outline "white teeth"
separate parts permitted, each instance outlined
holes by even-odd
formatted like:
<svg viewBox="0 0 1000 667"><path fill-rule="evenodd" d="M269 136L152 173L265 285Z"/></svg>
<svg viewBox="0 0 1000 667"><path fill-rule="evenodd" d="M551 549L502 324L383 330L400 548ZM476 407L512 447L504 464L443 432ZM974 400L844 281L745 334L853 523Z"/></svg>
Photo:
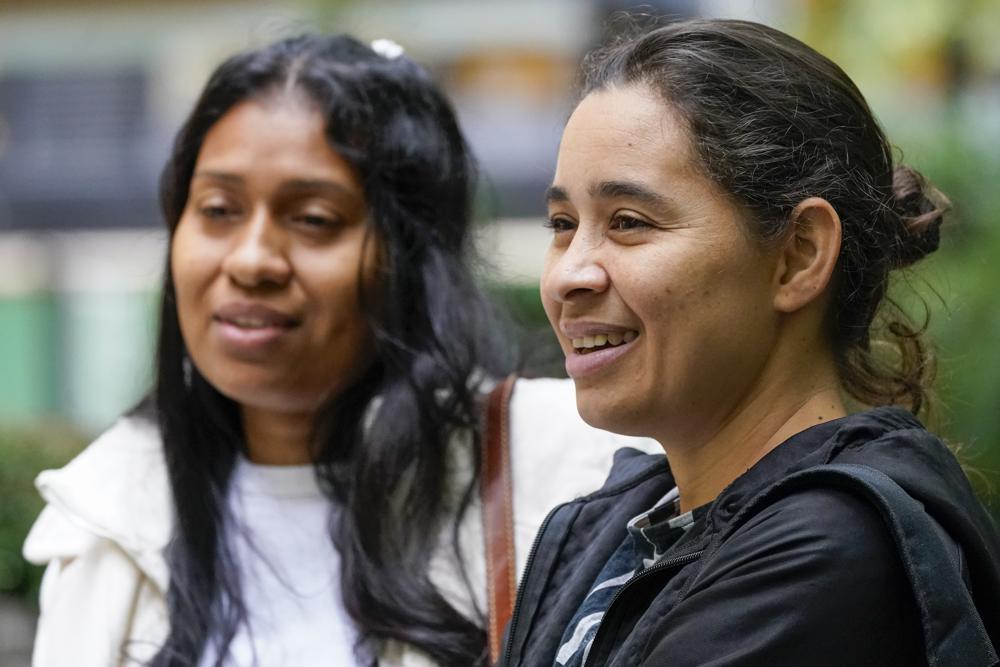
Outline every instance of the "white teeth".
<svg viewBox="0 0 1000 667"><path fill-rule="evenodd" d="M607 345L617 346L623 343L630 343L638 337L638 332L630 330L623 332L610 332L606 334L598 334L571 339L572 346L576 349L590 349Z"/></svg>

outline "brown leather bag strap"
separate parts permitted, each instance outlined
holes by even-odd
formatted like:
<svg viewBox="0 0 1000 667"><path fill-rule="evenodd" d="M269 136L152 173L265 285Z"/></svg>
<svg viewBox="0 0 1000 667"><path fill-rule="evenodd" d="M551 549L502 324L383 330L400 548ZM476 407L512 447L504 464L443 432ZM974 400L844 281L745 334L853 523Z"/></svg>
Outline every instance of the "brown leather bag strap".
<svg viewBox="0 0 1000 667"><path fill-rule="evenodd" d="M486 561L488 607L489 612L488 627L489 650L491 663L495 663L499 657L504 629L510 618L516 595L516 566L514 544L511 470L509 444L509 404L516 376L512 374L494 388L488 398L484 423L481 482Z"/></svg>

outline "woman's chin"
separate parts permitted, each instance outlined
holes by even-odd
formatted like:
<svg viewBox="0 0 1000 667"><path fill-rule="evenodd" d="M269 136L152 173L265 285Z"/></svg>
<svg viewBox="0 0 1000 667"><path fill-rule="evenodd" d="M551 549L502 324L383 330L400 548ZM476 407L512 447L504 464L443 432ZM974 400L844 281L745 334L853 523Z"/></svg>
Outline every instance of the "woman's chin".
<svg viewBox="0 0 1000 667"><path fill-rule="evenodd" d="M640 426L645 422L635 410L634 402L619 401L609 400L607 394L595 389L583 389L578 382L576 398L578 411L583 421L592 427L626 436L648 437L650 434Z"/></svg>
<svg viewBox="0 0 1000 667"><path fill-rule="evenodd" d="M225 382L215 385L218 391L236 403L244 410L254 410L264 412L308 414L314 413L324 401L324 393L317 391L313 392L303 391L301 387L288 387L286 383L270 381L266 378L244 378L244 382Z"/></svg>

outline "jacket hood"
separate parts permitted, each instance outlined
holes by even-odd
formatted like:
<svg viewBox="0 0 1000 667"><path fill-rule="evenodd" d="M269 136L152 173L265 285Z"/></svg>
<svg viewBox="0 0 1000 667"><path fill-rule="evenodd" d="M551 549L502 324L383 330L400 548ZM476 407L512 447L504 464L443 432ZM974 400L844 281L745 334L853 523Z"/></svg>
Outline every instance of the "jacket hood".
<svg viewBox="0 0 1000 667"><path fill-rule="evenodd" d="M952 532L957 528L968 535L979 534L978 542L1000 552L1000 546L992 520L976 497L961 466L953 453L937 436L926 430L916 417L902 408L883 407L817 425L792 437L767 455L720 494L710 511L717 524L727 522L742 505L772 484L789 475L813 466L831 463L865 464L884 473L925 506L928 513Z"/></svg>
<svg viewBox="0 0 1000 667"><path fill-rule="evenodd" d="M169 573L162 553L171 536L172 498L159 434L155 424L140 417L126 417L121 419L63 468L41 472L34 483L47 505L33 526L24 544L23 553L28 561L41 565L58 558L70 558L80 555L97 539L110 540L129 555L151 580L165 592Z"/></svg>

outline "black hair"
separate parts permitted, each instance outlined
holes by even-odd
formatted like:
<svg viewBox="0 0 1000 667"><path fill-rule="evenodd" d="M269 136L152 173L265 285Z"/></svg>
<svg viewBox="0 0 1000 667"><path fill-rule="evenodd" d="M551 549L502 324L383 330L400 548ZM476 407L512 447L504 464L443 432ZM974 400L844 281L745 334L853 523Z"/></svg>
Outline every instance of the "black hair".
<svg viewBox="0 0 1000 667"><path fill-rule="evenodd" d="M340 508L330 534L340 553L343 603L360 632L360 642L370 649L389 639L414 645L440 664L465 666L484 663L486 641L482 618L467 618L444 598L429 578L429 559L448 529L443 518L456 512L450 535L459 562L457 526L478 484L477 377L504 373L508 363L491 308L470 275L467 259L475 168L452 109L427 72L407 57L384 57L349 36L309 36L292 38L229 58L216 69L178 135L161 179L161 207L172 238L187 201L194 167L206 134L229 110L243 101L290 94L305 97L324 118L329 145L352 165L364 186L371 237L380 249L375 281L358 281L362 306L374 334L375 359L364 375L322 409L315 426L314 462L323 493ZM160 667L198 664L209 641L215 642L220 665L231 640L246 617L236 563L224 536L228 528L227 489L236 458L245 448L239 406L216 390L191 364L181 335L168 257L161 308L155 400L176 512L175 530L167 554L171 583L167 593L170 633L152 664ZM450 465L455 440L468 445L473 477L456 491Z"/></svg>
<svg viewBox="0 0 1000 667"><path fill-rule="evenodd" d="M614 85L649 86L682 118L704 173L723 188L749 214L748 231L761 244L777 242L789 233L793 208L809 196L822 197L831 203L842 222L842 246L835 273L829 330L841 383L850 395L865 405L901 403L918 413L927 403L934 362L923 336L927 322L918 327L887 294L891 271L912 264L937 248L947 200L912 168L894 163L891 146L860 91L839 66L795 38L767 26L738 20L695 19L664 24L622 37L588 55L583 66L582 95ZM883 355L873 343L878 338L892 344L896 354Z"/></svg>

